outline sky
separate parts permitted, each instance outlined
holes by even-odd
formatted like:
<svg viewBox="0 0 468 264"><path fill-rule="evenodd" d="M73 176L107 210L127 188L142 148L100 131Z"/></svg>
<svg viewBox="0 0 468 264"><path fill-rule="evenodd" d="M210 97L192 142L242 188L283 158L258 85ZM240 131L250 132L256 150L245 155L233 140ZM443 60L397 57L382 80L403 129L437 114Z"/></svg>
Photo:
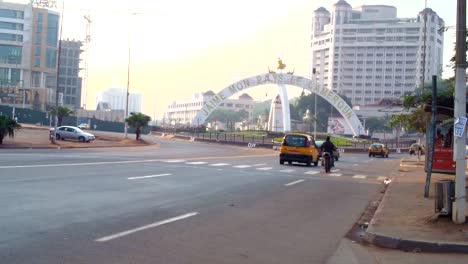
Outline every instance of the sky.
<svg viewBox="0 0 468 264"><path fill-rule="evenodd" d="M269 68L276 69L278 56L286 63L288 71L294 69L296 74L305 76L310 74L310 40L312 12L322 5L329 10L337 0L246 0L227 1L215 0L134 0L130 1L112 0L57 0L58 10L63 9L63 32L62 39L84 40L86 35L86 22L83 15L91 15L91 38L88 54L83 53L82 59L88 58L88 77L85 85L87 97L87 109L95 109L95 99L97 94L111 87L127 88L127 71L130 67L130 93L142 93L142 112L154 118L161 119L169 104L177 100L189 100L194 93L211 90L216 93L238 80L267 72ZM425 6L424 0L346 0L352 6L379 4L393 5L398 9L398 17L415 17ZM435 11L445 20L446 26L455 26L456 12L456 0L427 0L427 5ZM246 91L256 100L263 101L273 98L277 92L276 86L258 86ZM455 32L453 28L445 33L444 65L448 65L448 60L453 54L453 44L455 40ZM289 97L297 96L302 91L295 87L288 87ZM449 68L444 68L444 77L452 77L453 71Z"/></svg>

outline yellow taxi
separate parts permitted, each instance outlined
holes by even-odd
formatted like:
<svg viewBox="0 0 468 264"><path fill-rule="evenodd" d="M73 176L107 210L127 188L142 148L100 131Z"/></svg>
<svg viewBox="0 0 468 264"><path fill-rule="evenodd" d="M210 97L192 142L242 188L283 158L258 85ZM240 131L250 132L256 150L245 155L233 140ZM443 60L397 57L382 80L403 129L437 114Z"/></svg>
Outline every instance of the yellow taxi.
<svg viewBox="0 0 468 264"><path fill-rule="evenodd" d="M280 149L279 161L281 165L287 162L290 164L293 162L304 163L308 166L311 166L312 162L317 167L319 158L319 153L315 145L314 140L312 136L304 133L289 133L284 136Z"/></svg>
<svg viewBox="0 0 468 264"><path fill-rule="evenodd" d="M378 143L374 143L370 145L368 149L369 157L373 156L374 158L377 154L378 155L382 157L387 157L387 159L389 154L389 150L384 144Z"/></svg>

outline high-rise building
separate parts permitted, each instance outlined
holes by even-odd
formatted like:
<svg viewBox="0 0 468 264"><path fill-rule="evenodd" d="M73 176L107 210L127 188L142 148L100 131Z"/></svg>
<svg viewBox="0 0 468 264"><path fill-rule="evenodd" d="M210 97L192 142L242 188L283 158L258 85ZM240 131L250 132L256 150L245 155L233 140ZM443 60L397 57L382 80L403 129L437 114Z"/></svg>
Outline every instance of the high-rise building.
<svg viewBox="0 0 468 264"><path fill-rule="evenodd" d="M68 107L72 109L77 109L81 107L81 98L82 80L79 76L80 68L79 66L80 62L81 47L82 45L81 41L69 40L60 40L61 46L59 69L59 92L63 94L63 104Z"/></svg>
<svg viewBox="0 0 468 264"><path fill-rule="evenodd" d="M125 110L126 106L126 88L109 88L98 96L97 101L97 106L101 102L105 102L109 104L111 110ZM128 113L137 112L141 112L141 94L134 93L130 93L128 100Z"/></svg>
<svg viewBox="0 0 468 264"><path fill-rule="evenodd" d="M432 10L428 8L422 11L414 18L398 18L396 7L384 5L364 5L353 9L346 1L341 0L333 5L331 12L322 7L314 11L312 22L311 44L312 50L311 67L316 69L317 84L349 97L354 105L360 105L373 104L384 98L400 97L404 94L414 92L416 88L421 86L423 75L425 82L430 82L432 75L441 76L443 57L443 33L444 21Z"/></svg>
<svg viewBox="0 0 468 264"><path fill-rule="evenodd" d="M0 6L0 103L21 107L30 107L40 110L44 110L48 107L54 105L55 99L56 83L59 17L59 13L45 7L34 7L38 3L25 4L9 3L1 1Z"/></svg>

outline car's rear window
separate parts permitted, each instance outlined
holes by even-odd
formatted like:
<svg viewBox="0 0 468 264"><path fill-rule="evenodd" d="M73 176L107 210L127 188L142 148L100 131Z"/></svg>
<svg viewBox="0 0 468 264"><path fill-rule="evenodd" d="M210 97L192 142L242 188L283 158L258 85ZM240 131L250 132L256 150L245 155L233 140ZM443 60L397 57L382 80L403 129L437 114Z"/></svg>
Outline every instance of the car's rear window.
<svg viewBox="0 0 468 264"><path fill-rule="evenodd" d="M371 148L376 149L378 149L382 147L381 145L371 145Z"/></svg>
<svg viewBox="0 0 468 264"><path fill-rule="evenodd" d="M306 145L307 138L303 136L293 135L288 135L287 137L286 135L285 142L287 146L290 146L301 147L305 147Z"/></svg>

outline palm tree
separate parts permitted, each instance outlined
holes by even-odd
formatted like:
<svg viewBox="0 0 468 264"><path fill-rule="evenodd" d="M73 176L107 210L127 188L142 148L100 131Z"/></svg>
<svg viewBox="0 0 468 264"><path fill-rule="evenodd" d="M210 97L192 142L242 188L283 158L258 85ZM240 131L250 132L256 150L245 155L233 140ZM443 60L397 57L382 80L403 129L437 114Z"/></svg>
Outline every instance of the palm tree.
<svg viewBox="0 0 468 264"><path fill-rule="evenodd" d="M21 126L13 119L9 117L4 115L0 115L0 146L3 142L3 140L5 136L14 137L14 132L15 130L20 128Z"/></svg>
<svg viewBox="0 0 468 264"><path fill-rule="evenodd" d="M140 139L141 129L141 128L146 127L151 120L151 117L148 116L142 113L136 113L132 112L130 117L127 118L126 121L130 127L131 127L135 128L136 138L138 140Z"/></svg>
<svg viewBox="0 0 468 264"><path fill-rule="evenodd" d="M57 126L61 126L64 117L67 117L75 113L70 109L67 107L63 106L59 106L57 107L52 107L51 110L51 114L57 116L58 123Z"/></svg>

